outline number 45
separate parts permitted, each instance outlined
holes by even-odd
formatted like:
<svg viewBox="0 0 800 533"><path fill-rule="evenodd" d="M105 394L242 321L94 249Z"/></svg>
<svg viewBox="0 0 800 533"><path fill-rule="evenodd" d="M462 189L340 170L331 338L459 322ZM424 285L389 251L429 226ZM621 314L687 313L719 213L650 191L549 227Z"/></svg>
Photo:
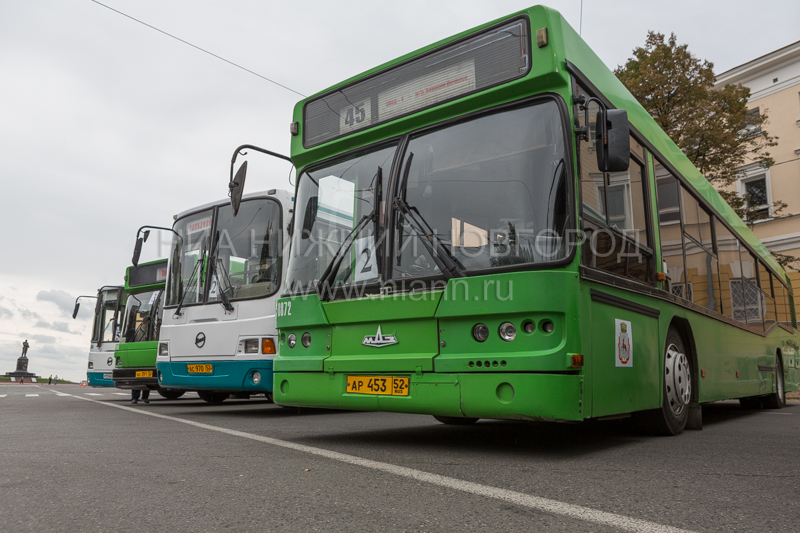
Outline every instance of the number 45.
<svg viewBox="0 0 800 533"><path fill-rule="evenodd" d="M345 124L348 126L353 126L354 124L363 122L366 118L366 113L363 104L359 104L352 107L348 108L345 119Z"/></svg>

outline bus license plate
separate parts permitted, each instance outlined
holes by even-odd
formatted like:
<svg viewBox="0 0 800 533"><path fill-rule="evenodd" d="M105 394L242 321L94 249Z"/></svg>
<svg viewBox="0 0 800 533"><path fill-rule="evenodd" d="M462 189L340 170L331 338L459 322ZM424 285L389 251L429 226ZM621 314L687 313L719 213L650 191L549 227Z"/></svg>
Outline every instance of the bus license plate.
<svg viewBox="0 0 800 533"><path fill-rule="evenodd" d="M103 375L103 379L112 379L112 374L110 373L104 373Z"/></svg>
<svg viewBox="0 0 800 533"><path fill-rule="evenodd" d="M213 364L187 364L187 373L213 373Z"/></svg>
<svg viewBox="0 0 800 533"><path fill-rule="evenodd" d="M347 376L347 393L378 395L408 396L409 392L409 377L382 376Z"/></svg>
<svg viewBox="0 0 800 533"><path fill-rule="evenodd" d="M138 378L142 378L153 377L153 371L136 371L135 377Z"/></svg>

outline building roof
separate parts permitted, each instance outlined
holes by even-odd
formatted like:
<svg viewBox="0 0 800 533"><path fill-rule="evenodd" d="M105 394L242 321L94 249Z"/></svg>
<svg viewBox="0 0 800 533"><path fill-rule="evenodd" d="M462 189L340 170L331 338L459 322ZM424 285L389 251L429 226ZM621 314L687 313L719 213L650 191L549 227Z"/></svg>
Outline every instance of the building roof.
<svg viewBox="0 0 800 533"><path fill-rule="evenodd" d="M751 83L794 64L800 64L800 40L786 46L742 64L720 74L716 77L716 86L720 87L729 84L740 84L751 87L754 91L751 99L781 90L791 85L800 84L800 76L797 69L782 70L779 81L769 80L770 85L766 86L762 83Z"/></svg>

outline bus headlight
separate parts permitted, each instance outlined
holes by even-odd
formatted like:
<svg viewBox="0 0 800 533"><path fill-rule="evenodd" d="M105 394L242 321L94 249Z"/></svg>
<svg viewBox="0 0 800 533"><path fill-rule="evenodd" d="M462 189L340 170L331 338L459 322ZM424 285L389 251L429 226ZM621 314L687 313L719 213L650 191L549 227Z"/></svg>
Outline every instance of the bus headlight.
<svg viewBox="0 0 800 533"><path fill-rule="evenodd" d="M169 355L168 344L166 343L159 343L158 351L158 355L161 356L165 356Z"/></svg>
<svg viewBox="0 0 800 533"><path fill-rule="evenodd" d="M262 377L259 371L254 371L252 375L252 380L254 384L258 385L260 382L262 378Z"/></svg>
<svg viewBox="0 0 800 533"><path fill-rule="evenodd" d="M244 352L247 354L259 354L259 339L247 339L244 343Z"/></svg>
<svg viewBox="0 0 800 533"><path fill-rule="evenodd" d="M311 342L311 337L310 333L306 332L302 335L301 339L302 345L307 348L310 346Z"/></svg>
<svg viewBox="0 0 800 533"><path fill-rule="evenodd" d="M290 348L294 348L296 345L296 335L294 334L289 334L287 337L287 344Z"/></svg>
<svg viewBox="0 0 800 533"><path fill-rule="evenodd" d="M93 362L89 361L91 362L88 362L88 367L89 369L93 369Z"/></svg>
<svg viewBox="0 0 800 533"><path fill-rule="evenodd" d="M514 340L516 335L516 329L514 325L509 322L505 322L500 325L498 332L501 339L507 342L510 342Z"/></svg>
<svg viewBox="0 0 800 533"><path fill-rule="evenodd" d="M474 339L479 342L484 342L488 339L489 335L489 330L487 326L483 323L479 323L474 326L472 332Z"/></svg>

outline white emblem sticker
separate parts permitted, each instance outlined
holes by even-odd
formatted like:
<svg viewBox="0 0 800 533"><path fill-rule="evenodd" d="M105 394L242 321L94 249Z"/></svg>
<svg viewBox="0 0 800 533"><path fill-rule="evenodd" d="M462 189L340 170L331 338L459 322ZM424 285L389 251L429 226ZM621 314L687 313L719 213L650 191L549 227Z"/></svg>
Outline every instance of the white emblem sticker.
<svg viewBox="0 0 800 533"><path fill-rule="evenodd" d="M615 356L616 354L615 366L620 367L632 367L633 362L632 359L633 352L632 345L632 331L631 322L615 319L616 327Z"/></svg>
<svg viewBox="0 0 800 533"><path fill-rule="evenodd" d="M381 347L397 344L398 342L395 335L383 335L379 324L376 335L372 336L368 335L364 337L362 344L366 346Z"/></svg>

